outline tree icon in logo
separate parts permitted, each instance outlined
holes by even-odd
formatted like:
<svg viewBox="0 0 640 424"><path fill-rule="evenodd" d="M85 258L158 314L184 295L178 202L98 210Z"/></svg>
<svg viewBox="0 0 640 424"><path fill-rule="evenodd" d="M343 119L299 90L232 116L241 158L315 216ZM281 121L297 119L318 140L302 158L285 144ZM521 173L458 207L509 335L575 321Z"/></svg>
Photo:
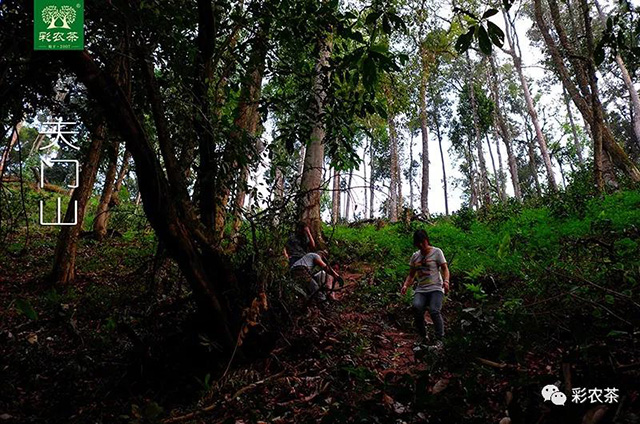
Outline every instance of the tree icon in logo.
<svg viewBox="0 0 640 424"><path fill-rule="evenodd" d="M70 29L69 24L75 23L76 17L76 11L70 6L62 6L59 8L55 6L51 5L46 7L42 10L42 18L45 23L49 23L47 29L55 29L59 28L66 29ZM57 26L57 22L60 20L63 22L61 26Z"/></svg>

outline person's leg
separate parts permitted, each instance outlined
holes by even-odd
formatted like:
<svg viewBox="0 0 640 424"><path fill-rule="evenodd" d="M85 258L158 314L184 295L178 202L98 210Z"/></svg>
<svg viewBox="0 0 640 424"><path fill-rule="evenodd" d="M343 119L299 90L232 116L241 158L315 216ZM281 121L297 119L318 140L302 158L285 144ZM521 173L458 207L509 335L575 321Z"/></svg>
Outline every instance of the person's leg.
<svg viewBox="0 0 640 424"><path fill-rule="evenodd" d="M415 293L412 306L416 328L420 336L426 337L426 331L424 319L424 312L427 305L427 301L426 297L424 293Z"/></svg>
<svg viewBox="0 0 640 424"><path fill-rule="evenodd" d="M313 295L317 291L321 291L315 295L315 298L320 301L326 301L326 296L324 292L319 290L325 285L327 275L325 271L319 271L310 278L310 295Z"/></svg>
<svg viewBox="0 0 640 424"><path fill-rule="evenodd" d="M432 292L428 293L428 310L434 324L435 330L435 334L437 339L442 339L444 335L444 324L443 319L441 313L441 309L444 296L443 292L437 291Z"/></svg>

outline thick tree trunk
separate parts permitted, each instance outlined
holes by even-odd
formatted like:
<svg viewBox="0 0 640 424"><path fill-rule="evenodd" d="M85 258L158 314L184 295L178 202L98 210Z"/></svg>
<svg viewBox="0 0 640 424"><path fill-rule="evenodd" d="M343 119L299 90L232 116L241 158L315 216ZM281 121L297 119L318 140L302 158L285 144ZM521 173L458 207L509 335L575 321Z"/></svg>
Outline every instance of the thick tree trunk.
<svg viewBox="0 0 640 424"><path fill-rule="evenodd" d="M95 237L99 240L102 240L106 235L107 231L108 211L115 186L114 181L116 177L118 152L119 148L119 142L115 142L108 146L107 145L109 161L102 193L96 212L96 215L93 224L93 229Z"/></svg>
<svg viewBox="0 0 640 424"><path fill-rule="evenodd" d="M583 61L574 54L561 25L557 5L554 0L550 0L551 12L558 35L564 48L570 56L578 84L574 84L556 42L551 35L549 27L543 15L541 0L534 0L534 16L563 84L578 109L591 128L592 138L594 134L594 127L598 125L602 138L603 150L607 152L614 164L635 182L640 182L640 171L616 141L610 129L602 119L598 121L597 117L603 117L601 110L596 113L592 110L592 106L601 107L599 100L595 102L590 101L589 79L586 74ZM613 178L613 174L609 173L609 178Z"/></svg>
<svg viewBox="0 0 640 424"><path fill-rule="evenodd" d="M508 16L508 12L503 11L507 38L510 48L508 52L512 57L521 85L522 90L524 95L528 113L535 129L536 137L544 162L547 173L548 184L551 191L557 191L557 187L549 154L546 141L542 130L528 84L522 68L521 52L518 39L513 21Z"/></svg>
<svg viewBox="0 0 640 424"><path fill-rule="evenodd" d="M86 156L83 160L78 186L73 192L65 215L64 222L72 222L77 219L76 225L68 226L61 226L54 254L53 268L50 275L51 282L57 284L72 284L75 279L75 263L78 239L78 235L82 229L86 206L91 195L100 161L105 134L104 123L100 123L92 132L92 139ZM77 210L75 206L77 202Z"/></svg>
<svg viewBox="0 0 640 424"><path fill-rule="evenodd" d="M212 234L205 228L199 225L193 208L184 195L186 188L176 189L172 185L181 184L182 180L167 180L153 148L124 93L110 77L101 72L87 52L69 52L65 57L68 63L81 81L87 86L89 93L105 110L105 114L120 133L133 157L136 167L137 178L145 212L158 237L165 243L169 252L175 259L193 290L195 300L221 345L226 349L232 349L236 341L231 330L236 315L220 294L236 284L235 277L229 268L229 262L224 256L211 247ZM165 167L169 163L165 159Z"/></svg>
<svg viewBox="0 0 640 424"><path fill-rule="evenodd" d="M428 134L428 116L426 100L429 67L432 65L432 55L429 54L426 43L422 42L420 47L421 63L419 99L419 115L422 140L422 173L421 196L421 206L422 214L428 217L429 215L428 201L429 181L429 157Z"/></svg>
<svg viewBox="0 0 640 424"><path fill-rule="evenodd" d="M310 141L306 149L301 184L301 189L303 196L300 217L309 227L315 240L322 245L320 203L322 193L324 162L324 141L326 130L323 118L328 87L330 82L330 75L328 69L328 64L332 49L332 39L326 35L322 35L318 40L318 47L319 55L315 67L315 76L313 88L314 99L311 108L311 114L313 118Z"/></svg>
<svg viewBox="0 0 640 424"><path fill-rule="evenodd" d="M340 172L334 169L333 183L332 200L332 224L336 225L340 219L340 201L341 197L340 184Z"/></svg>

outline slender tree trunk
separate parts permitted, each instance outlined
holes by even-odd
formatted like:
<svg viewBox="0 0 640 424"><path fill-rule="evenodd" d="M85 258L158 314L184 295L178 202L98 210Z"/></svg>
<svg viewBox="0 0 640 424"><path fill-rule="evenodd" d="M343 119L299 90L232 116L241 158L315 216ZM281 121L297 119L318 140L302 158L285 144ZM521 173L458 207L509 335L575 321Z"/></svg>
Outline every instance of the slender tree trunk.
<svg viewBox="0 0 640 424"><path fill-rule="evenodd" d="M426 100L427 89L429 69L432 64L433 55L430 56L426 43L422 42L420 46L421 63L419 99L419 115L422 140L422 173L421 196L421 206L422 214L427 217L429 216L428 200L429 182L429 156L428 133L428 116Z"/></svg>
<svg viewBox="0 0 640 424"><path fill-rule="evenodd" d="M12 150L16 143L18 139L18 135L23 125L23 122L19 122L11 131L11 135L10 137L8 146L4 150L0 159L0 176L4 175L4 171Z"/></svg>
<svg viewBox="0 0 640 424"><path fill-rule="evenodd" d="M333 183L332 200L332 224L336 225L340 219L340 200L341 196L340 185L340 175L339 171L334 169Z"/></svg>
<svg viewBox="0 0 640 424"><path fill-rule="evenodd" d="M93 229L95 237L99 240L102 240L106 235L107 231L108 211L114 189L117 167L118 152L120 143L119 142L115 142L107 147L109 162L105 178L102 194L96 211L96 215L93 224Z"/></svg>
<svg viewBox="0 0 640 424"><path fill-rule="evenodd" d="M494 175L494 179L496 184L496 191L497 197L498 199L502 199L503 197L500 186L499 176L497 170L493 153L491 146L490 140L488 135L486 132L485 136L491 161L493 171Z"/></svg>
<svg viewBox="0 0 640 424"><path fill-rule="evenodd" d="M475 136L475 141L478 158L478 164L480 175L480 191L482 198L482 202L483 206L487 206L491 204L491 199L489 189L489 181L482 146L482 139L480 131L478 111L475 96L473 81L470 76L471 74L469 58L467 54L467 62L469 65L469 75L467 84L471 103Z"/></svg>
<svg viewBox="0 0 640 424"><path fill-rule="evenodd" d="M534 180L537 195L541 198L542 194L541 185L538 176L537 163L535 153L535 148L532 140L530 136L528 131L525 131L527 141L527 145L529 158L529 162L530 172Z"/></svg>
<svg viewBox="0 0 640 424"><path fill-rule="evenodd" d="M413 213L414 209L414 203L413 180L413 133L411 130L410 135L410 146L409 144L410 150L410 159L409 164L410 162L409 171L409 182L410 194L409 192L410 200L410 208Z"/></svg>
<svg viewBox="0 0 640 424"><path fill-rule="evenodd" d="M72 222L77 219L76 225L61 227L54 253L53 268L50 275L50 280L57 284L72 284L75 279L75 263L77 248L78 236L82 228L86 207L92 191L100 161L105 133L104 123L100 123L94 130L88 152L82 163L83 165L80 175L78 186L73 192L65 215L64 222ZM77 201L77 216L75 205Z"/></svg>
<svg viewBox="0 0 640 424"><path fill-rule="evenodd" d="M129 170L129 162L131 155L129 151L125 150L121 167L115 182L114 189L111 198L111 202L116 205L120 204L119 193L125 178Z"/></svg>
<svg viewBox="0 0 640 424"><path fill-rule="evenodd" d="M445 159L443 151L442 143L442 139L439 122L438 113L434 108L433 117L436 131L436 135L438 140L440 156L441 160L443 177L442 181L443 183L444 201L445 205L445 213L448 217L449 213L448 196L448 189L446 169Z"/></svg>
<svg viewBox="0 0 640 424"><path fill-rule="evenodd" d="M534 16L562 82L577 108L591 128L591 136L595 137L594 126L600 126L599 131L602 135L603 148L616 166L635 182L640 182L640 171L622 148L616 141L609 127L602 119L597 120L604 115L600 111L596 113L592 108L594 104L601 107L599 100L594 102L590 101L591 93L589 88L590 82L584 67L584 61L574 54L571 46L562 28L555 0L550 0L551 12L560 41L570 57L578 82L577 86L572 80L569 72L555 40L551 35L549 26L543 15L541 0L534 0ZM607 172L607 179L615 184L613 172ZM608 167L603 164L604 169Z"/></svg>
<svg viewBox="0 0 640 424"><path fill-rule="evenodd" d="M270 19L263 19L256 34L251 41L252 51L247 64L247 73L244 78L234 121L234 129L231 133L223 155L223 163L233 163L232 167L236 167L239 146L246 146L243 153L251 161L260 156L264 147L260 139L256 137L260 119L259 111L262 83L268 46L268 39L271 21ZM233 183L233 173L220 173L216 177L216 185L218 189L216 205L215 224L216 234L219 240L223 237L228 204ZM235 182L237 188L234 209L233 234L237 232L241 225L241 211L244 206L246 192L245 188L249 174L249 169L247 164L241 167L240 173Z"/></svg>
<svg viewBox="0 0 640 424"><path fill-rule="evenodd" d="M347 186L346 194L345 211L345 221L349 223L349 212L351 209L351 188L352 182L353 170L350 170L349 175Z"/></svg>
<svg viewBox="0 0 640 424"><path fill-rule="evenodd" d="M493 131L496 144L496 149L498 161L499 166L498 167L499 177L498 177L500 188L502 194L501 201L507 201L506 182L506 176L504 170L501 151L500 146L500 138L498 133L498 129L494 126Z"/></svg>
<svg viewBox="0 0 640 424"><path fill-rule="evenodd" d="M366 158L367 146L365 146L365 148L363 152L363 170L364 180L363 178L364 184L364 212L363 219L366 219L368 215L368 205L367 184L367 173ZM369 139L368 142L370 146L371 141Z"/></svg>
<svg viewBox="0 0 640 424"><path fill-rule="evenodd" d="M369 200L370 204L369 209L369 218L373 220L374 212L374 192L375 188L374 175L374 157L373 140L371 140L370 145L370 172L369 189L370 195Z"/></svg>
<svg viewBox="0 0 640 424"><path fill-rule="evenodd" d="M621 76L630 95L632 107L632 119L637 147L640 148L640 98L629 73L619 52L615 57L615 60L621 73ZM601 20L602 24L606 26L606 22L607 18L604 13L598 1L594 0L594 2Z"/></svg>
<svg viewBox="0 0 640 424"><path fill-rule="evenodd" d="M314 118L312 125L311 140L307 147L304 162L304 170L302 175L301 188L303 194L301 218L309 227L315 240L322 245L320 206L324 158L324 141L326 130L323 118L330 77L328 70L328 63L332 48L332 40L323 34L318 40L319 57L315 67L315 77L313 89L314 99L311 113Z"/></svg>
<svg viewBox="0 0 640 424"><path fill-rule="evenodd" d="M581 142L577 133L577 130L570 104L570 101L566 91L566 89L563 84L563 97L567 111L568 116L572 133L574 143L574 147L579 164L582 165L584 164L584 159L583 159Z"/></svg>
<svg viewBox="0 0 640 424"><path fill-rule="evenodd" d="M528 85L527 81L522 68L521 53L518 39L514 23L508 15L508 12L503 11L503 14L505 22L506 34L510 47L508 52L512 57L514 64L520 80L521 86L525 99L528 112L536 132L536 137L545 165L549 187L550 191L557 191L557 186L555 179L551 162L548 151L546 140L543 133Z"/></svg>
<svg viewBox="0 0 640 424"><path fill-rule="evenodd" d="M398 218L398 199L397 194L398 184L397 180L398 176L398 171L397 173L398 166L397 145L395 124L393 116L389 115L388 123L389 127L389 140L391 153L390 174L390 186L389 209L389 218L391 222L396 222Z"/></svg>
<svg viewBox="0 0 640 424"><path fill-rule="evenodd" d="M498 73L493 55L490 59L491 71L490 85L495 106L494 113L494 121L497 121L497 125L504 144L506 148L510 174L514 191L514 195L519 202L522 202L522 195L519 178L517 163L513 150L512 143L512 136L505 119L500 101L500 92L498 82Z"/></svg>

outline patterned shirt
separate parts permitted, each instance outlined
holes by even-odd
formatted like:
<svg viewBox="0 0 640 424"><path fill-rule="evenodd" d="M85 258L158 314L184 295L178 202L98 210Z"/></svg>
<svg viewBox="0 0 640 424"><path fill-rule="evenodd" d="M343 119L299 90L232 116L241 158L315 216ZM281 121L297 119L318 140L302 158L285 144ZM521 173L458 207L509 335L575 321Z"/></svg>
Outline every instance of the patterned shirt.
<svg viewBox="0 0 640 424"><path fill-rule="evenodd" d="M416 271L414 280L417 285L415 292L420 292L425 293L435 291L440 291L444 292L443 285L443 281L440 272L440 266L447 262L441 249L432 246L426 256L417 250L412 256L410 262L411 269Z"/></svg>

